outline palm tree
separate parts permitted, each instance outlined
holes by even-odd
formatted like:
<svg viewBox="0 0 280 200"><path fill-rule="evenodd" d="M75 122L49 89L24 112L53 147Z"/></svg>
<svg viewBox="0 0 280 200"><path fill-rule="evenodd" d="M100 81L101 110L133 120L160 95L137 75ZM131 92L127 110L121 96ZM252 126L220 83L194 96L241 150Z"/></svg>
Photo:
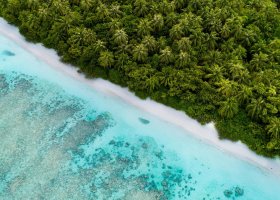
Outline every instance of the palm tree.
<svg viewBox="0 0 280 200"><path fill-rule="evenodd" d="M166 17L166 24L168 27L172 27L174 25L178 22L178 14L174 12L169 13Z"/></svg>
<svg viewBox="0 0 280 200"><path fill-rule="evenodd" d="M160 10L159 5L156 1L151 1L149 2L150 6L150 9L149 14L153 15L159 13L160 13L160 12L159 8Z"/></svg>
<svg viewBox="0 0 280 200"><path fill-rule="evenodd" d="M102 51L100 54L99 58L98 59L99 64L103 67L108 68L106 67L111 67L113 65L114 61L114 56L112 52L108 51Z"/></svg>
<svg viewBox="0 0 280 200"><path fill-rule="evenodd" d="M169 64L169 63L173 62L174 58L174 56L172 52L172 50L168 45L166 48L160 51L160 61L165 64Z"/></svg>
<svg viewBox="0 0 280 200"><path fill-rule="evenodd" d="M185 6L186 0L174 0L176 8L179 9L183 8Z"/></svg>
<svg viewBox="0 0 280 200"><path fill-rule="evenodd" d="M166 37L160 36L162 37L159 37L157 41L158 47L160 49L164 49L167 45L168 42L167 41Z"/></svg>
<svg viewBox="0 0 280 200"><path fill-rule="evenodd" d="M92 29L86 28L82 28L82 32L83 40L84 45L89 45L95 42L96 40L96 34Z"/></svg>
<svg viewBox="0 0 280 200"><path fill-rule="evenodd" d="M147 0L136 0L134 4L135 7L134 12L139 16L143 16L147 14L149 10L149 4L145 1Z"/></svg>
<svg viewBox="0 0 280 200"><path fill-rule="evenodd" d="M70 6L68 1L54 0L52 2L52 10L53 8L55 12L60 14L60 16L63 16L67 14L70 10Z"/></svg>
<svg viewBox="0 0 280 200"><path fill-rule="evenodd" d="M215 49L215 48L217 44L216 40L217 41L218 40L217 33L215 32L211 32L210 34L206 34L207 39L206 40L210 49Z"/></svg>
<svg viewBox="0 0 280 200"><path fill-rule="evenodd" d="M76 6L80 4L80 0L71 0L70 2L69 0L71 7L72 5Z"/></svg>
<svg viewBox="0 0 280 200"><path fill-rule="evenodd" d="M239 107L238 103L237 103L236 99L232 98L228 98L227 100L222 102L218 111L221 117L226 118L231 118L236 114L238 113Z"/></svg>
<svg viewBox="0 0 280 200"><path fill-rule="evenodd" d="M118 54L117 57L116 66L119 68L123 68L128 61L129 60L129 56L125 53L120 53L122 54Z"/></svg>
<svg viewBox="0 0 280 200"><path fill-rule="evenodd" d="M122 27L122 24L119 19L110 19L112 20L108 23L110 30L111 33L115 33L114 32Z"/></svg>
<svg viewBox="0 0 280 200"><path fill-rule="evenodd" d="M145 46L144 44L140 44L136 46L133 51L133 58L137 61L142 61L142 62L146 60L148 56L148 50Z"/></svg>
<svg viewBox="0 0 280 200"><path fill-rule="evenodd" d="M253 78L254 83L258 83L256 84L263 83L263 84L268 86L273 85L278 85L277 80L279 80L280 76L279 72L278 71L278 70L269 69L265 69L265 70L255 73L254 74L254 80Z"/></svg>
<svg viewBox="0 0 280 200"><path fill-rule="evenodd" d="M244 23L245 19L245 17L237 16L238 17L234 17L227 19L226 25L227 23L229 30L231 30L232 33L234 33L234 38L237 39L241 38L243 30Z"/></svg>
<svg viewBox="0 0 280 200"><path fill-rule="evenodd" d="M172 86L172 83L174 79L173 78L171 75L174 69L170 67L163 67L162 70L160 77L161 84L162 82L164 85L165 86Z"/></svg>
<svg viewBox="0 0 280 200"><path fill-rule="evenodd" d="M247 102L245 103L247 103L249 99L253 96L253 93L252 88L246 85L241 84L240 87L240 88L237 95L237 100L241 103Z"/></svg>
<svg viewBox="0 0 280 200"><path fill-rule="evenodd" d="M280 39L276 38L272 40L271 41L268 46L269 48L270 49L274 51L275 50L279 50L280 48Z"/></svg>
<svg viewBox="0 0 280 200"><path fill-rule="evenodd" d="M174 40L177 39L179 39L183 36L184 32L183 34L183 29L180 24L178 24L174 25L170 30L170 34L169 32L171 38Z"/></svg>
<svg viewBox="0 0 280 200"><path fill-rule="evenodd" d="M188 51L191 47L191 43L190 39L186 37L182 37L177 43L178 47L178 50L183 51Z"/></svg>
<svg viewBox="0 0 280 200"><path fill-rule="evenodd" d="M69 56L74 59L77 59L81 56L82 52L81 46L80 46L77 44L72 44L68 50L68 53L66 57L62 57L66 60L67 60L67 56Z"/></svg>
<svg viewBox="0 0 280 200"><path fill-rule="evenodd" d="M206 69L210 72L206 75L205 74L205 78L210 79L210 81L216 83L214 82L218 82L222 80L223 78L223 74L222 69L218 64L217 66L216 64Z"/></svg>
<svg viewBox="0 0 280 200"><path fill-rule="evenodd" d="M62 40L67 40L68 36L68 32L73 26L73 21L70 17L66 16L62 16L64 17L60 17L57 21L56 20L53 24L50 31L49 37L53 38L51 39L53 43L57 43Z"/></svg>
<svg viewBox="0 0 280 200"><path fill-rule="evenodd" d="M215 31L220 32L222 28L222 25L221 16L217 16L220 15L216 13L220 13L222 12L220 8L214 8L216 9L212 9L209 13L208 11L207 16L205 22L206 25L208 30L212 32Z"/></svg>
<svg viewBox="0 0 280 200"><path fill-rule="evenodd" d="M27 19L25 19L27 24L28 24L28 26L31 32L32 29L35 30L39 29L40 25L41 25L39 19L33 14L28 14L27 18L26 16Z"/></svg>
<svg viewBox="0 0 280 200"><path fill-rule="evenodd" d="M248 111L248 115L252 118L253 118L257 119L261 117L261 115L266 114L265 104L265 100L261 97L257 98L259 99L252 99L250 104L247 105L246 110Z"/></svg>
<svg viewBox="0 0 280 200"><path fill-rule="evenodd" d="M159 86L160 82L158 76L154 75L149 77L145 80L145 85L147 89L148 87L148 91L151 92L156 88Z"/></svg>
<svg viewBox="0 0 280 200"><path fill-rule="evenodd" d="M250 24L249 27L248 25L244 31L242 40L243 39L245 43L245 45L247 44L249 46L253 44L257 41L261 41L262 38L259 36L263 34L260 32L262 32L258 26L254 24Z"/></svg>
<svg viewBox="0 0 280 200"><path fill-rule="evenodd" d="M269 122L269 123L266 127L266 128L268 132L269 133L270 133L272 138L275 139L279 140L280 138L280 118L276 117L273 117Z"/></svg>
<svg viewBox="0 0 280 200"><path fill-rule="evenodd" d="M177 58L176 65L180 67L184 67L188 65L190 61L190 56L187 52L181 51L180 52Z"/></svg>
<svg viewBox="0 0 280 200"><path fill-rule="evenodd" d="M142 37L146 35L149 35L152 30L151 23L148 19L144 18L145 19L141 19L137 27L137 31L140 37L141 35Z"/></svg>
<svg viewBox="0 0 280 200"><path fill-rule="evenodd" d="M220 32L221 36L226 39L229 37L231 32L227 24L225 24L222 28Z"/></svg>
<svg viewBox="0 0 280 200"><path fill-rule="evenodd" d="M152 23L156 31L159 31L163 28L164 24L164 19L162 15L160 14L155 14L153 18Z"/></svg>
<svg viewBox="0 0 280 200"><path fill-rule="evenodd" d="M38 15L40 20L45 21L47 20L50 15L50 14L47 8L41 7L38 9Z"/></svg>
<svg viewBox="0 0 280 200"><path fill-rule="evenodd" d="M122 11L120 9L120 5L116 4L112 4L110 10L110 16L114 18L117 18L121 16L122 15Z"/></svg>
<svg viewBox="0 0 280 200"><path fill-rule="evenodd" d="M190 37L191 40L193 45L196 46L201 46L201 45L203 42L205 38L205 33L202 33L204 32L200 29L194 29L191 34Z"/></svg>
<svg viewBox="0 0 280 200"><path fill-rule="evenodd" d="M132 46L133 45L126 43L122 43L124 44L120 44L116 49L118 50L115 52L122 54L123 53L127 53L131 52Z"/></svg>
<svg viewBox="0 0 280 200"><path fill-rule="evenodd" d="M148 35L144 37L142 43L143 45L144 43L144 46L148 48L148 51L152 52L156 50L157 46L157 42L155 38L153 36L149 35Z"/></svg>
<svg viewBox="0 0 280 200"><path fill-rule="evenodd" d="M176 7L175 2L171 1L172 2L168 2L168 0L162 0L164 1L160 2L159 7L160 12L167 15L168 14L172 12L174 12L175 8Z"/></svg>
<svg viewBox="0 0 280 200"><path fill-rule="evenodd" d="M56 27L55 30L57 32L61 32L65 34L67 34L67 33L69 30L73 25L73 19L72 19L69 17L63 16L65 17L60 17L57 21L56 23L55 21L54 27ZM57 22L57 26L55 26L56 24Z"/></svg>
<svg viewBox="0 0 280 200"><path fill-rule="evenodd" d="M39 1L37 0L26 0L27 6L29 9L34 10L40 5Z"/></svg>
<svg viewBox="0 0 280 200"><path fill-rule="evenodd" d="M267 62L269 61L269 57L268 55L261 52L262 53L256 54L253 55L253 59L250 62L250 67L251 71L259 71L265 68L266 65L267 67Z"/></svg>
<svg viewBox="0 0 280 200"><path fill-rule="evenodd" d="M81 8L86 11L88 11L95 5L96 1L97 0L81 0L80 3Z"/></svg>
<svg viewBox="0 0 280 200"><path fill-rule="evenodd" d="M240 83L241 82L246 82L246 81L249 77L249 73L247 69L241 64L243 63L238 63L240 62L234 64L230 64L229 69L231 76L232 79L235 80Z"/></svg>
<svg viewBox="0 0 280 200"><path fill-rule="evenodd" d="M223 55L220 51L214 50L210 50L212 51L208 51L208 53L203 55L204 64L213 65L217 64L218 65L222 65L223 63Z"/></svg>
<svg viewBox="0 0 280 200"><path fill-rule="evenodd" d="M128 42L128 36L125 31L124 29L119 29L118 31L117 29L113 37L115 43L119 45L123 44L127 44Z"/></svg>
<svg viewBox="0 0 280 200"><path fill-rule="evenodd" d="M81 28L77 27L76 27L69 29L69 33L70 37L67 41L67 42L70 46L74 45L74 44L79 46L83 45L83 37Z"/></svg>
<svg viewBox="0 0 280 200"><path fill-rule="evenodd" d="M81 62L85 63L89 63L94 60L95 62L96 60L96 58L98 54L94 51L93 46L94 45L91 45L84 47L83 50L81 58L80 57Z"/></svg>
<svg viewBox="0 0 280 200"><path fill-rule="evenodd" d="M197 16L191 12L187 12L189 13L185 13L180 17L179 22L183 28L185 34L189 34L190 32L195 30L196 29L201 28L202 18Z"/></svg>
<svg viewBox="0 0 280 200"><path fill-rule="evenodd" d="M235 82L227 79L223 79L218 83L216 84L219 86L218 91L219 92L223 95L227 97L230 97L235 96L238 90L238 84Z"/></svg>
<svg viewBox="0 0 280 200"><path fill-rule="evenodd" d="M108 9L107 5L100 2L99 3L96 9L96 15L99 20L103 20L103 21L109 17L110 15L109 9Z"/></svg>
<svg viewBox="0 0 280 200"><path fill-rule="evenodd" d="M18 0L10 0L6 2L7 4L7 10L11 12L12 13L14 12L15 14L20 12L21 6L21 2Z"/></svg>
<svg viewBox="0 0 280 200"><path fill-rule="evenodd" d="M277 88L275 86L271 85L267 87L267 91L266 94L268 97L272 97L277 95Z"/></svg>
<svg viewBox="0 0 280 200"><path fill-rule="evenodd" d="M105 50L106 48L106 43L101 40L97 40L94 44L93 46L94 52L100 52Z"/></svg>

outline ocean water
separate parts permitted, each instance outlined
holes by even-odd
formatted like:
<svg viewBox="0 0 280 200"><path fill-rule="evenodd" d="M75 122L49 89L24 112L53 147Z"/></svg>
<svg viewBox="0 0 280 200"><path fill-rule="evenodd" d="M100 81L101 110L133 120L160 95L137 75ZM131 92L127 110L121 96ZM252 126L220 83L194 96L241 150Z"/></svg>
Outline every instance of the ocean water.
<svg viewBox="0 0 280 200"><path fill-rule="evenodd" d="M164 200L168 199L219 200L225 199L246 200L280 200L280 177L247 161L241 160L232 155L193 137L181 128L159 119L138 108L131 105L117 97L100 92L55 70L7 38L0 35L0 199L6 200L47 199L61 200L68 199L78 200L82 199L107 200Z"/></svg>

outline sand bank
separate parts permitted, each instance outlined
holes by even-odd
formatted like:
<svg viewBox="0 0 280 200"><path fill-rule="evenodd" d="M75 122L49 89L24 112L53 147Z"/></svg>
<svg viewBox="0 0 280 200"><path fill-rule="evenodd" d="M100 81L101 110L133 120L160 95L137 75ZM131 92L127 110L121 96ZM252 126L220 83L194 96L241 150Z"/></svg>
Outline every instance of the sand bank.
<svg viewBox="0 0 280 200"><path fill-rule="evenodd" d="M76 68L70 65L65 64L59 61L59 57L55 51L44 47L40 44L33 44L25 41L24 37L20 35L17 28L6 23L6 21L0 18L0 34L5 36L10 39L23 48L31 53L57 71L73 78L90 86L96 90L103 92L110 96L115 96L120 98L124 101L157 117L167 122L181 127L186 130L186 133L191 134L198 139L206 143L214 146L222 151L229 153L243 160L245 160L280 176L280 159L270 159L259 156L250 150L249 150L247 146L240 142L233 142L226 140L219 140L217 132L213 123L208 124L204 126L200 125L197 121L187 116L184 112L176 110L158 103L150 99L142 100L137 97L126 88L121 88L121 87L101 79L86 79L84 75L78 73Z"/></svg>

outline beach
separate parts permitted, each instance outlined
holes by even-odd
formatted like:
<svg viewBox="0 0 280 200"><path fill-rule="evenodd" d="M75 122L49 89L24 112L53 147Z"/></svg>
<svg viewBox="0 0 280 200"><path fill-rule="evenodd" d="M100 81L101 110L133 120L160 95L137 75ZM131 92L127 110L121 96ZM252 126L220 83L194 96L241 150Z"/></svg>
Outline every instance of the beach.
<svg viewBox="0 0 280 200"><path fill-rule="evenodd" d="M221 151L226 152L242 160L245 160L269 171L280 176L280 159L271 159L262 157L257 155L240 142L233 142L226 140L219 140L217 132L213 123L208 124L204 126L200 125L197 121L190 118L184 113L155 102L149 99L145 100L142 100L137 97L126 88L122 88L105 80L99 79L90 80L85 78L85 76L77 72L77 68L63 63L59 61L59 57L54 50L47 49L40 44L33 44L26 42L22 36L19 33L17 28L7 24L5 20L1 19L0 22L0 34L14 41L15 43L34 55L39 59L61 73L88 85L94 89L112 96L116 96L125 102L153 115L169 123L173 124L187 130L187 134L191 133L193 137L197 138L203 142L214 146Z"/></svg>

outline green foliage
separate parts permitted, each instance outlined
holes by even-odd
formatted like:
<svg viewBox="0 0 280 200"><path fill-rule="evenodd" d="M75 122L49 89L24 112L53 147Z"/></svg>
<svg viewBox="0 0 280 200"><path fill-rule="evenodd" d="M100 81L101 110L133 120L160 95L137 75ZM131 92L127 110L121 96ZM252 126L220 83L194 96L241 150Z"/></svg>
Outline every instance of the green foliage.
<svg viewBox="0 0 280 200"><path fill-rule="evenodd" d="M114 56L112 52L108 51L102 51L100 54L98 61L100 65L101 66L105 68L110 67L114 64Z"/></svg>
<svg viewBox="0 0 280 200"><path fill-rule="evenodd" d="M150 97L155 100L183 111L203 123L214 121L219 131L220 136L235 140L240 140L258 153L269 156L280 155L279 121L280 112L280 22L279 1L263 0L233 0L229 1L221 0L131 0L113 0L109 1L87 0L55 0L51 1L39 0L0 0L0 15L11 23L16 24L27 39L37 42L42 42L45 46L56 49L64 62L68 62L74 64L89 77L101 77L110 80L115 83L127 86L142 98Z"/></svg>
<svg viewBox="0 0 280 200"><path fill-rule="evenodd" d="M227 101L221 102L220 110L219 108L219 113L221 116L222 117L227 118L231 118L235 116L238 112L238 104L236 100L232 98L228 98L230 99L225 100Z"/></svg>

